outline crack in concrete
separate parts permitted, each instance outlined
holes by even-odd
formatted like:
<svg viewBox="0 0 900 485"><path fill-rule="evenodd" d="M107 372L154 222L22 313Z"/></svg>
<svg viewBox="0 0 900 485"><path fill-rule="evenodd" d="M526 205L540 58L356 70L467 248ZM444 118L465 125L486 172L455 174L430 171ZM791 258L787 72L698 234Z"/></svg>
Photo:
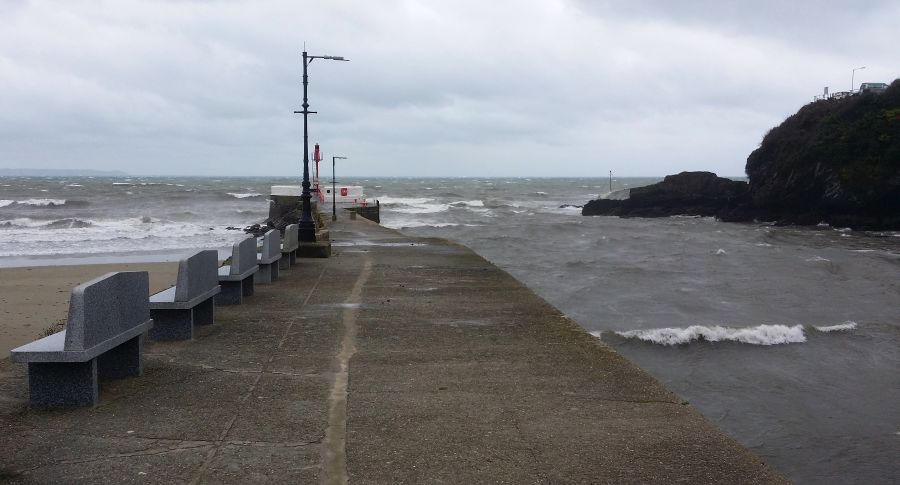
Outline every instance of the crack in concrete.
<svg viewBox="0 0 900 485"><path fill-rule="evenodd" d="M350 360L356 351L357 318L361 310L358 304L361 303L362 291L372 272L372 263L370 255L364 257L363 267L345 303L342 320L344 331L340 351L335 358L335 366L337 370L334 375L334 380L329 397L329 417L323 450L324 484L345 484L349 481L346 463L347 404Z"/></svg>
<svg viewBox="0 0 900 485"><path fill-rule="evenodd" d="M62 465L73 465L97 462L110 459L152 456L157 456L172 453L225 445L236 446L249 446L291 448L299 448L322 444L324 434L315 440L302 442L281 442L250 440L233 440L219 441L197 440L186 440L175 438L148 437L139 435L117 436L95 435L81 433L77 436L101 439L138 439L152 441L162 441L175 442L174 446L162 448L155 446L132 452L110 454L75 460L58 460L24 469L12 470L13 475L24 475L39 469Z"/></svg>
<svg viewBox="0 0 900 485"><path fill-rule="evenodd" d="M36 466L16 472L20 474L26 474L39 469L53 466L64 465L73 465L91 463L108 459L151 456L157 456L171 453L187 451L212 446L208 443L188 446L180 442L177 446L160 449L157 447L153 447L133 452L114 454L76 460L61 460Z"/></svg>
<svg viewBox="0 0 900 485"><path fill-rule="evenodd" d="M199 468L191 481L191 485L195 485L200 482L212 463L217 453L226 442L225 439L233 427L239 415L239 410L231 417L202 464ZM245 394L239 399L238 403L243 403L252 395L263 375L267 373L267 369L274 361L277 352L281 350L296 320L297 319L291 318L276 346L275 352L272 353L260 372L256 373L256 377ZM298 310L301 311L304 309L321 282L325 271L324 265L318 276Z"/></svg>

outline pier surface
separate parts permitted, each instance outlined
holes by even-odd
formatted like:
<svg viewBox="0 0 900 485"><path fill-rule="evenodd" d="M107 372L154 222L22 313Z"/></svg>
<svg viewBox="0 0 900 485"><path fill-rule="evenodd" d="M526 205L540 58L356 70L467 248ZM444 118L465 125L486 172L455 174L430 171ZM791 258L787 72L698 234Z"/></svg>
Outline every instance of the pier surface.
<svg viewBox="0 0 900 485"><path fill-rule="evenodd" d="M785 480L637 367L587 333L516 280L465 247L443 240L407 237L359 218L331 226L334 255L331 259L306 259L237 307L217 307L216 324L199 328L192 342L148 343L143 377L101 383L101 404L95 408L37 412L28 409L25 367L0 360L0 480L48 483L68 482L241 483L267 481L283 483L603 483L608 482L781 483Z"/></svg>

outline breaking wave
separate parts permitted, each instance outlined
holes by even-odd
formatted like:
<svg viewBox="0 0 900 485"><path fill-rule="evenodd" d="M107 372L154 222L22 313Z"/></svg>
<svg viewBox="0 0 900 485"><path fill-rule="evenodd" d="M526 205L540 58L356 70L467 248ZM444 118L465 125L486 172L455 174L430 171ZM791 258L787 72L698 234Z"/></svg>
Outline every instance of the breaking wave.
<svg viewBox="0 0 900 485"><path fill-rule="evenodd" d="M32 199L13 201L9 201L5 200L0 202L8 202L5 204L0 205L2 207L14 204L16 205L29 206L51 207L56 206L62 206L67 204L67 200L63 199L32 198Z"/></svg>
<svg viewBox="0 0 900 485"><path fill-rule="evenodd" d="M658 344L671 346L685 344L695 341L706 341L715 342L728 341L758 345L773 345L806 342L806 337L802 325L762 325L744 328L732 328L721 326L710 326L694 325L686 328L665 328L616 332L620 336Z"/></svg>
<svg viewBox="0 0 900 485"><path fill-rule="evenodd" d="M814 327L817 331L826 333L831 332L845 331L854 330L858 327L857 323L852 321L843 322L845 323L829 326L816 326Z"/></svg>
<svg viewBox="0 0 900 485"><path fill-rule="evenodd" d="M711 326L695 325L684 328L671 327L608 332L625 339L633 339L660 345L671 346L683 345L701 341L714 342L732 342L766 346L797 343L803 343L807 341L807 332L819 332L824 333L853 330L857 328L857 322L848 321L841 324L826 326L782 325L778 324L770 325L765 324L751 327L738 328L715 325ZM599 339L606 332L590 332Z"/></svg>
<svg viewBox="0 0 900 485"><path fill-rule="evenodd" d="M460 226L463 224L455 223L434 223L419 221L408 221L399 223L393 228L401 229L405 228L424 227L432 227L436 228L451 227Z"/></svg>
<svg viewBox="0 0 900 485"><path fill-rule="evenodd" d="M452 204L436 203L434 198L407 198L386 196L377 198L382 206L389 207L392 212L400 213L413 214L439 213L449 210Z"/></svg>
<svg viewBox="0 0 900 485"><path fill-rule="evenodd" d="M459 201L450 203L451 206L458 207L484 207L485 203L481 200L471 200L467 201Z"/></svg>
<svg viewBox="0 0 900 485"><path fill-rule="evenodd" d="M406 205L413 205L424 204L434 200L435 199L429 198L410 198L396 197L385 196L381 197L377 197L381 205L389 206Z"/></svg>
<svg viewBox="0 0 900 485"><path fill-rule="evenodd" d="M263 194L252 192L249 192L245 193L227 193L227 195L240 199L259 197L263 197Z"/></svg>
<svg viewBox="0 0 900 485"><path fill-rule="evenodd" d="M73 218L66 218L64 219L56 220L46 224L42 226L42 228L49 229L62 229L85 228L91 227L94 225L89 221L85 221Z"/></svg>
<svg viewBox="0 0 900 485"><path fill-rule="evenodd" d="M32 218L17 218L9 220L0 221L0 228L9 229L61 229L84 228L92 227L94 223L90 221L86 221L74 218L65 218L51 221L31 219Z"/></svg>

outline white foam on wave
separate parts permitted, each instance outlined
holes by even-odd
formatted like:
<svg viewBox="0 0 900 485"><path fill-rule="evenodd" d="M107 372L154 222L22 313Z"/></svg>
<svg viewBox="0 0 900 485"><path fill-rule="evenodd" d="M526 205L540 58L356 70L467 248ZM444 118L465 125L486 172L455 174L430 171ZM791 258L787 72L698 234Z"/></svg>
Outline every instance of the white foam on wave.
<svg viewBox="0 0 900 485"><path fill-rule="evenodd" d="M229 195L236 198L240 199L263 196L261 195L263 194L252 192L249 192L245 193L226 193Z"/></svg>
<svg viewBox="0 0 900 485"><path fill-rule="evenodd" d="M85 254L206 247L223 247L244 236L243 231L229 231L222 225L216 225L169 221L148 217L137 217L125 219L105 220L87 220L64 224L64 220L51 222L26 218L19 218L8 221L0 221L0 228L7 222L16 230L14 238L0 238L0 256L34 256L60 254Z"/></svg>
<svg viewBox="0 0 900 485"><path fill-rule="evenodd" d="M481 200L470 200L468 201L459 201L453 202L449 205L457 206L480 207L484 207L484 202Z"/></svg>
<svg viewBox="0 0 900 485"><path fill-rule="evenodd" d="M386 196L378 198L381 205L391 212L410 214L422 214L443 212L449 210L452 204L436 203L434 198L425 198L395 197Z"/></svg>
<svg viewBox="0 0 900 485"><path fill-rule="evenodd" d="M42 220L37 220L25 217L23 218L16 218L8 220L4 220L0 221L0 226L14 227L21 228L36 228L44 226L52 221Z"/></svg>
<svg viewBox="0 0 900 485"><path fill-rule="evenodd" d="M30 218L15 218L8 220L0 220L0 226L5 227L38 227L46 223L48 221L36 221Z"/></svg>
<svg viewBox="0 0 900 485"><path fill-rule="evenodd" d="M432 198L419 198L399 197L383 196L378 198L381 205L411 205L424 204L435 200Z"/></svg>
<svg viewBox="0 0 900 485"><path fill-rule="evenodd" d="M686 344L695 341L704 340L714 342L728 341L756 345L773 345L806 342L806 337L802 325L761 325L753 327L739 328L733 328L721 326L709 326L695 325L685 328L663 328L614 332L623 337L636 339L657 344L670 346Z"/></svg>
<svg viewBox="0 0 900 485"><path fill-rule="evenodd" d="M804 261L808 262L830 262L830 260L826 258L819 256L814 256L810 258L808 258Z"/></svg>
<svg viewBox="0 0 900 485"><path fill-rule="evenodd" d="M858 326L856 322L847 320L845 323L835 325L827 326L815 326L814 328L819 331L827 333L830 332L844 331L855 330Z"/></svg>
<svg viewBox="0 0 900 485"><path fill-rule="evenodd" d="M66 187L71 187L75 188L79 187L83 187L83 185L79 184L73 184L75 183L66 185Z"/></svg>
<svg viewBox="0 0 900 485"><path fill-rule="evenodd" d="M0 200L0 207L5 207L13 204L16 201L10 200Z"/></svg>
<svg viewBox="0 0 900 485"><path fill-rule="evenodd" d="M59 205L64 205L67 201L64 199L53 199L35 198L30 199L15 201L15 204L20 205L42 206Z"/></svg>
<svg viewBox="0 0 900 485"><path fill-rule="evenodd" d="M463 224L455 223L432 223L421 221L409 221L398 223L395 228L400 229L404 228L427 227L433 227L437 228L461 226Z"/></svg>
<svg viewBox="0 0 900 485"><path fill-rule="evenodd" d="M411 214L418 214L435 213L447 211L451 205L447 204L419 204L417 205L408 207L404 207L392 209L393 212Z"/></svg>

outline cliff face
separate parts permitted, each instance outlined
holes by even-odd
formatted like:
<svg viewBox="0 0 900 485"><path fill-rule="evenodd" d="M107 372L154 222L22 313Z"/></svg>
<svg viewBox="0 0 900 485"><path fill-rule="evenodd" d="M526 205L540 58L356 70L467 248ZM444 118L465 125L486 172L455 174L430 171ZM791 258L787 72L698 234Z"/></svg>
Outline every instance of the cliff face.
<svg viewBox="0 0 900 485"><path fill-rule="evenodd" d="M900 80L896 80L883 94L867 93L838 100L822 101L808 104L766 135L759 148L752 152L747 160L746 171L749 178L752 204L759 214L767 218L800 223L814 223L825 220L833 223L860 226L897 226L900 222Z"/></svg>
<svg viewBox="0 0 900 485"><path fill-rule="evenodd" d="M767 134L759 147L749 155L746 167L750 185L719 178L709 172L688 172L668 177L658 184L631 190L630 198L623 200L593 200L583 207L583 215L609 215L650 217L680 214L713 215L727 221L773 221L784 224L815 224L823 222L860 229L900 229L900 80L895 80L884 93L866 93L846 98L815 102L805 106Z"/></svg>

